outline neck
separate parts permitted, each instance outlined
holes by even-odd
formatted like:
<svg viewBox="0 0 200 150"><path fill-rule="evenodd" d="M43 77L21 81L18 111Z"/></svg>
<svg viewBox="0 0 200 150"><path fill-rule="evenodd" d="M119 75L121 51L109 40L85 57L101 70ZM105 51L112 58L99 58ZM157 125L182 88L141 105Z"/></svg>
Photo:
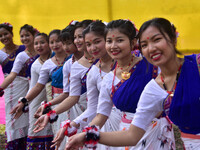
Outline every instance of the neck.
<svg viewBox="0 0 200 150"><path fill-rule="evenodd" d="M171 59L171 62L170 60L167 64L160 66L159 66L161 70L162 74L162 75L166 77L166 76L170 76L176 74L178 70L181 63L182 63L181 60L180 58L179 60L179 58L175 56L175 58Z"/></svg>
<svg viewBox="0 0 200 150"><path fill-rule="evenodd" d="M86 51L84 51L84 56L89 59L90 58L92 58L92 56Z"/></svg>
<svg viewBox="0 0 200 150"><path fill-rule="evenodd" d="M56 57L61 58L66 57L68 55L63 51L59 52L59 54L57 51L56 55L55 53Z"/></svg>
<svg viewBox="0 0 200 150"><path fill-rule="evenodd" d="M79 60L83 55L83 52L77 51L74 53L75 60Z"/></svg>
<svg viewBox="0 0 200 150"><path fill-rule="evenodd" d="M104 63L108 62L113 59L106 53L102 58L99 59Z"/></svg>
<svg viewBox="0 0 200 150"><path fill-rule="evenodd" d="M131 61L131 60L133 56L131 53L125 57L121 58L122 59L117 59L117 62L119 66L123 68L124 67L128 66Z"/></svg>
<svg viewBox="0 0 200 150"><path fill-rule="evenodd" d="M50 59L51 52L47 53L42 55L40 55L40 58L44 61L46 61L49 57Z"/></svg>
<svg viewBox="0 0 200 150"><path fill-rule="evenodd" d="M12 43L8 45L7 45L4 47L7 52L10 52L16 49L17 45L13 43Z"/></svg>
<svg viewBox="0 0 200 150"><path fill-rule="evenodd" d="M30 53L34 54L35 53L34 46L32 45L28 46L26 48Z"/></svg>

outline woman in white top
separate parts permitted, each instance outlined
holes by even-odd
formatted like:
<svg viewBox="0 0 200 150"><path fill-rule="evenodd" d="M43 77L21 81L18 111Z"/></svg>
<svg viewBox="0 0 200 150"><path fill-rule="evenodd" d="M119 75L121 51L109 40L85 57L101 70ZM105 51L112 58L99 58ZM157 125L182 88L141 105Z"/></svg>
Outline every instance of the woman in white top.
<svg viewBox="0 0 200 150"><path fill-rule="evenodd" d="M142 142L141 149L151 148L154 149L176 149L175 147L174 136L171 124L172 122L180 128L183 141L184 139L186 149L198 149L199 145L200 121L200 103L199 99L200 95L200 74L199 76L200 68L200 54L188 56L185 56L184 59L176 56L177 51L176 46L177 40L175 27L167 20L163 18L155 18L146 22L141 26L138 37L139 37L139 43L143 54L150 63L160 67L161 72L155 80L153 79L147 84L140 98L134 119L128 131L108 133L100 133L100 143L108 145L118 146L127 145L136 145L143 136L153 118L160 115L160 112L165 113L161 116L167 116L159 120L162 120L161 125L165 125L169 121L168 125L165 126L163 132L156 132L153 134L145 137L146 139ZM81 136L75 139L71 139L67 149L71 149L75 143L79 143L84 144L81 141L85 139L85 132ZM154 124L152 131L158 125ZM152 142L151 138L155 138Z"/></svg>
<svg viewBox="0 0 200 150"><path fill-rule="evenodd" d="M50 149L51 142L53 138L53 132L52 132L50 124L46 126L46 127L43 131L39 133L35 133L33 132L34 126L36 119L34 116L35 113L38 108L43 100L47 100L46 95L46 91L44 88L41 93L29 104L29 126L27 142L27 149ZM30 89L32 89L34 87L38 80L40 71L44 62L51 57L51 51L49 47L49 39L47 34L43 33L39 33L35 36L34 41L34 48L35 50L40 56L33 64L31 68L31 81L29 90Z"/></svg>
<svg viewBox="0 0 200 150"><path fill-rule="evenodd" d="M28 131L28 113L24 113L20 118L16 120L9 112L13 109L13 107L17 105L19 97L24 96L27 92L29 88L30 70L32 64L38 56L34 50L33 42L34 38L34 36L37 31L31 26L26 24L20 28L20 38L21 42L25 45L26 49L26 50L17 55L12 69L10 73L5 79L1 86L4 90L5 89L10 85L14 84L12 87L17 86L15 90L10 90L10 92L17 94L11 98L7 103L6 101L6 122L7 122L6 126L7 142L8 140L7 148L9 149L13 148L14 149L26 149L26 138ZM11 81L15 80L15 82ZM21 146L18 144L22 144Z"/></svg>

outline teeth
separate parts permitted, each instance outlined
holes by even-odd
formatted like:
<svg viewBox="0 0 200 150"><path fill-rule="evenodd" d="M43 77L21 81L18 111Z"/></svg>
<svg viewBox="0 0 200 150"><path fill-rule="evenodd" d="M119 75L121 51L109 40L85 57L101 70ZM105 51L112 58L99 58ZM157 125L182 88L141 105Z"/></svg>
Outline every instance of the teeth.
<svg viewBox="0 0 200 150"><path fill-rule="evenodd" d="M161 54L157 54L157 55L152 56L153 59L159 56Z"/></svg>

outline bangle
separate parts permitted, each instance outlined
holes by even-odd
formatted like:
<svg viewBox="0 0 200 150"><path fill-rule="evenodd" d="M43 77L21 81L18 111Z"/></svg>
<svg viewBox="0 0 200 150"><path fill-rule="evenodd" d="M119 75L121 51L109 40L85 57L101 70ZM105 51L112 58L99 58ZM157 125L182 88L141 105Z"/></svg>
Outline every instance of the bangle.
<svg viewBox="0 0 200 150"><path fill-rule="evenodd" d="M25 104L29 101L25 98L23 97L21 97L18 99L18 103L23 102L21 103Z"/></svg>
<svg viewBox="0 0 200 150"><path fill-rule="evenodd" d="M98 142L100 138L99 127L94 125L90 126L86 126L83 130L83 132L87 132L85 138L86 136L85 147L91 149L96 149L97 147Z"/></svg>
<svg viewBox="0 0 200 150"><path fill-rule="evenodd" d="M50 110L47 114L47 115L49 118L49 122L52 123L56 121L57 121L58 117L58 116L55 111L56 110Z"/></svg>
<svg viewBox="0 0 200 150"><path fill-rule="evenodd" d="M52 104L49 102L44 104L44 109L42 114L45 114L50 113L48 112L52 110L51 107Z"/></svg>
<svg viewBox="0 0 200 150"><path fill-rule="evenodd" d="M4 94L4 89L0 87L0 96L1 98Z"/></svg>
<svg viewBox="0 0 200 150"><path fill-rule="evenodd" d="M66 121L61 122L61 128L66 128L66 129L64 133L64 135L69 137L74 135L78 132L77 131L76 127L72 126L70 126L71 121L70 120L66 120Z"/></svg>
<svg viewBox="0 0 200 150"><path fill-rule="evenodd" d="M23 103L24 105L22 109L23 112L25 113L29 111L28 102L28 100L26 98L22 97L21 96L18 100L18 103Z"/></svg>
<svg viewBox="0 0 200 150"><path fill-rule="evenodd" d="M28 103L24 104L24 105L22 109L23 112L25 113L29 111Z"/></svg>
<svg viewBox="0 0 200 150"><path fill-rule="evenodd" d="M41 104L41 106L47 103L47 101L42 101Z"/></svg>

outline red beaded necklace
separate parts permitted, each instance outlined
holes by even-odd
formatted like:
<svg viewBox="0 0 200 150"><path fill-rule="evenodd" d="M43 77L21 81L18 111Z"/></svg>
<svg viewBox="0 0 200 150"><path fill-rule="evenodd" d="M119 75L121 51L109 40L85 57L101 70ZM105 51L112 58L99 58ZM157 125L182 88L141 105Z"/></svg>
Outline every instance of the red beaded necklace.
<svg viewBox="0 0 200 150"><path fill-rule="evenodd" d="M93 63L94 57L89 58L84 55L85 59L88 60L89 63Z"/></svg>
<svg viewBox="0 0 200 150"><path fill-rule="evenodd" d="M164 89L165 89L170 96L173 97L174 93L174 91L175 91L179 76L180 76L180 72L182 65L181 63L180 65L177 72L176 79L172 88L171 91L167 90L166 84L165 84L163 75L161 74L163 73L160 73L160 77L163 84Z"/></svg>
<svg viewBox="0 0 200 150"><path fill-rule="evenodd" d="M65 61L66 57L64 59L61 63L59 62L56 55L55 54L55 59L58 64L58 66L63 66L63 65Z"/></svg>

